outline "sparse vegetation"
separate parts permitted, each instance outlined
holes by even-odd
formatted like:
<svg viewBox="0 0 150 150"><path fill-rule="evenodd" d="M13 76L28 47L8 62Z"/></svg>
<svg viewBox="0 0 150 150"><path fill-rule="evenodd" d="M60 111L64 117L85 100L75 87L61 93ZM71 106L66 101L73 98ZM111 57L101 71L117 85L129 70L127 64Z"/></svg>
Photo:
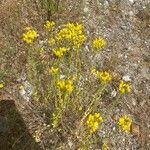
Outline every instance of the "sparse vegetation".
<svg viewBox="0 0 150 150"><path fill-rule="evenodd" d="M9 147L15 150L22 150L29 146L32 149L65 150L93 150L98 149L105 150L118 149L113 143L116 138L116 143L120 143L117 138L126 141L129 137L130 143L128 147L133 148L131 140L136 136L143 142L143 135L139 132L148 133L149 120L143 125L139 113L139 108L147 107L139 99L141 93L147 104L148 93L142 94L143 83L146 84L145 91L147 92L149 87L147 84L149 80L147 75L143 70L149 66L144 63L148 61L141 59L133 65L140 66L139 62L143 65L140 74L131 67L120 69L126 64L130 65L126 59L133 60L139 58L134 51L134 47L130 42L131 40L125 39L127 42L122 42L124 39L128 30L124 26L118 27L117 23L123 25L116 19L121 18L126 19L126 15L122 15L120 3L113 0L114 3L110 2L106 5L104 1L100 6L95 4L102 2L90 1L76 1L69 0L65 1L59 0L29 0L22 1L22 0L11 2L13 1L0 2L0 18L2 22L0 26L1 31L0 34L1 41L0 42L0 105L2 100L9 99L15 99L16 106L18 110L13 106L14 115L20 113L23 119L18 115L24 129L19 128L19 133L15 138L12 133L18 130L18 124L13 128L14 123L8 119L8 129L11 122L12 128L8 142ZM130 31L133 31L133 35L138 37L136 31L141 31L138 27L139 22L135 25L136 20L134 18L131 27L129 24ZM145 22L140 26L144 26L140 35L147 42L147 36L143 33L148 28L147 21L141 21ZM137 44L133 37L132 41L135 45L139 45L142 50L142 43L146 47L148 42L143 43L137 38ZM137 112L131 111L134 108L131 101L137 99L138 103L134 104L136 109L136 105L140 105ZM0 149L4 149L5 142L1 139L1 122L0 124ZM5 110L0 108L0 112L2 112L2 123L5 122ZM133 77L123 75L131 69ZM147 147L148 135L144 139L146 146L141 143L141 147ZM111 25L119 28L110 32ZM140 117L138 125L136 117L138 113ZM29 130L29 135L24 133L20 136L21 131L26 132ZM25 140L29 137L29 141L22 142L25 134ZM126 148L124 145L120 144L120 149ZM99 7L103 10L107 8L107 12L99 10ZM90 14L96 16L90 19ZM13 112L9 112L9 119ZM100 11L99 17L95 14ZM129 20L131 14L127 15ZM114 23L111 17L115 18ZM132 26L136 26L134 31ZM143 54L139 56L143 59ZM119 138L123 135L123 139ZM97 23L98 19L100 23Z"/></svg>
<svg viewBox="0 0 150 150"><path fill-rule="evenodd" d="M106 118L103 119L104 114L101 111L102 117L99 112L94 113L98 111L97 107L98 101L102 100L102 95L105 90L112 80L111 73L100 71L93 69L96 66L88 66L86 73L83 68L85 63L82 57L87 54L84 47L88 42L92 44L90 49L93 53L92 59L96 53L103 50L106 42L103 38L89 39L89 42L86 37L86 32L82 24L74 23L69 23L62 25L58 28L54 25L58 24L52 21L48 21L44 24L45 30L45 35L48 35L47 40L43 39L44 46L40 46L37 37L37 32L28 26L23 34L23 39L27 45L28 53L27 70L28 80L31 84L33 91L33 99L39 103L44 103L45 105L50 102L53 107L52 112L50 117L49 115L51 121L49 123L56 131L61 125L62 120L66 120L65 126L69 126L69 123L74 124L79 127L77 129L71 128L73 132L73 138L78 138L79 140L77 145L82 149L88 149L93 143L92 139L92 135L98 130L100 124L105 121ZM130 92L131 90L128 84L121 81L121 82L117 90L122 94ZM125 121L120 118L119 123L125 131L126 130L130 131L131 123L126 125ZM95 77L95 84L92 88L92 93L90 93L91 88L89 88L92 83ZM72 116L68 118L65 117L65 113L68 113ZM118 104L121 97L120 97L115 101ZM84 75L85 73L87 76L86 81ZM109 106L107 112L111 111ZM61 131L63 132L64 128L62 126ZM111 110L116 105L112 105ZM65 132L70 132L65 129L64 133ZM76 118L75 120L70 118ZM40 32L39 35L40 38Z"/></svg>

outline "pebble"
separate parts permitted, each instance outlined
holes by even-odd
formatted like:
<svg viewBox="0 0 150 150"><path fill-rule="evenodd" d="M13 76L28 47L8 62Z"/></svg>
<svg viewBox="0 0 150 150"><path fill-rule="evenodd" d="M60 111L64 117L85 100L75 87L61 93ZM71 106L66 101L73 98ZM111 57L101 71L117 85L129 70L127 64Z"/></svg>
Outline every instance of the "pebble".
<svg viewBox="0 0 150 150"><path fill-rule="evenodd" d="M64 79L65 77L65 75L60 75L60 79Z"/></svg>
<svg viewBox="0 0 150 150"><path fill-rule="evenodd" d="M86 14L89 10L86 6L83 10Z"/></svg>
<svg viewBox="0 0 150 150"><path fill-rule="evenodd" d="M127 82L132 80L131 79L129 75L125 75L121 78L125 81Z"/></svg>
<svg viewBox="0 0 150 150"><path fill-rule="evenodd" d="M117 93L116 90L113 90L111 94L112 97L116 97Z"/></svg>
<svg viewBox="0 0 150 150"><path fill-rule="evenodd" d="M117 130L116 129L116 127L113 127L113 131Z"/></svg>
<svg viewBox="0 0 150 150"><path fill-rule="evenodd" d="M134 99L132 99L132 103L134 107L135 106L137 105L137 101Z"/></svg>
<svg viewBox="0 0 150 150"><path fill-rule="evenodd" d="M130 3L134 3L134 0L129 0Z"/></svg>

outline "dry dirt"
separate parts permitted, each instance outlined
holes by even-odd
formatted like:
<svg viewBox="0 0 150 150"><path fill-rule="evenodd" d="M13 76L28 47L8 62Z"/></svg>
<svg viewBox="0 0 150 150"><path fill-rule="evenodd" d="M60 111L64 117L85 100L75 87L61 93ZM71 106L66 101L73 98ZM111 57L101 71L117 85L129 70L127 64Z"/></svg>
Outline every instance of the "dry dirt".
<svg viewBox="0 0 150 150"><path fill-rule="evenodd" d="M132 94L124 97L122 104L118 105L97 134L101 137L104 137L108 143L111 150L150 150L150 71L150 0L86 0L78 1L67 0L63 2L63 6L67 6L62 8L61 13L54 14L53 18L59 22L74 21L78 21L83 23L89 32L88 35L93 37L100 36L104 37L107 41L107 46L104 51L95 58L94 62L97 68L101 68L109 71L113 73L114 77L128 81L132 82L133 90ZM40 30L40 26L46 19L45 12L39 10L36 0L29 1L25 0L5 0L0 1L0 18L1 22L0 29L0 48L4 50L10 49L7 51L0 52L1 69L0 80L5 81L6 87L0 91L0 104L2 100L13 100L22 118L29 133L32 134L38 127L43 128L43 138L45 142L40 145L44 150L44 145L48 144L47 135L48 131L42 125L44 122L43 117L38 108L34 107L31 102L27 102L21 98L18 92L18 86L19 82L18 79L25 68L24 52L22 48L22 44L19 39L23 28L27 25L33 25ZM133 118L132 135L120 133L114 134L116 130L116 126L113 126L113 121L117 119L118 114L121 115L128 112ZM115 95L115 90L112 85L111 89L112 93L105 93L103 97L107 100L100 104L100 109L105 110L104 108ZM53 140L49 139L49 143L53 143L53 141L58 140L56 143L60 142L56 136ZM110 140L105 137L105 133L109 133L111 136ZM1 149L2 141L0 138L0 149L6 150L3 146ZM69 148L70 142L65 149L69 150L73 150L73 148ZM10 67L13 72L4 71L6 67L9 71ZM18 50L14 53L11 51L16 48ZM52 134L57 136L58 133L53 132ZM3 115L0 111L0 117ZM6 54L10 53L11 57Z"/></svg>

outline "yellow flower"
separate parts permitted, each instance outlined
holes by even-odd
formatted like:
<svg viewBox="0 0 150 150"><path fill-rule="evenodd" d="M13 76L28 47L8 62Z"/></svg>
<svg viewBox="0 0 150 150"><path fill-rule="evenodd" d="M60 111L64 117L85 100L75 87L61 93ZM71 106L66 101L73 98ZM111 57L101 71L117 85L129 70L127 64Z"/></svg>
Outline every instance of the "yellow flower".
<svg viewBox="0 0 150 150"><path fill-rule="evenodd" d="M37 36L37 32L30 27L26 27L25 30L26 30L24 34L23 32L23 41L24 41L28 44L34 43L33 42L36 37L37 39L38 34Z"/></svg>
<svg viewBox="0 0 150 150"><path fill-rule="evenodd" d="M0 83L0 88L1 90L4 86L4 84L2 83Z"/></svg>
<svg viewBox="0 0 150 150"><path fill-rule="evenodd" d="M54 38L50 38L48 41L48 44L51 46L55 44L55 39Z"/></svg>
<svg viewBox="0 0 150 150"><path fill-rule="evenodd" d="M102 82L106 83L112 80L112 79L109 73L107 72L101 72L97 71L96 73L98 77Z"/></svg>
<svg viewBox="0 0 150 150"><path fill-rule="evenodd" d="M67 90L70 94L72 92L73 88L73 82L70 80L66 80L66 92Z"/></svg>
<svg viewBox="0 0 150 150"><path fill-rule="evenodd" d="M69 23L65 25L66 26L62 28L56 35L55 39L59 41L62 40L64 40L68 42L74 47L72 48L79 48L80 45L84 42L86 38L84 34L83 33L83 26L82 24L74 23Z"/></svg>
<svg viewBox="0 0 150 150"><path fill-rule="evenodd" d="M60 57L58 58L62 57L67 50L65 47L61 47L57 49L52 49L53 52L55 56Z"/></svg>
<svg viewBox="0 0 150 150"><path fill-rule="evenodd" d="M127 115L123 115L125 116L120 117L118 123L121 127L123 131L130 132L131 125L132 123L132 119Z"/></svg>
<svg viewBox="0 0 150 150"><path fill-rule="evenodd" d="M100 49L105 47L106 43L106 41L102 38L97 38L93 40L92 47L95 49Z"/></svg>
<svg viewBox="0 0 150 150"><path fill-rule="evenodd" d="M57 74L57 73L59 69L58 67L51 67L50 69L50 73L53 75Z"/></svg>
<svg viewBox="0 0 150 150"><path fill-rule="evenodd" d="M109 148L107 144L105 142L102 146L102 150L109 150Z"/></svg>
<svg viewBox="0 0 150 150"><path fill-rule="evenodd" d="M57 84L59 89L63 91L71 93L73 89L73 84L72 80L66 79L68 80L59 80Z"/></svg>
<svg viewBox="0 0 150 150"><path fill-rule="evenodd" d="M119 91L122 95L123 94L131 92L131 86L127 83L126 83L123 81L121 81L119 85Z"/></svg>
<svg viewBox="0 0 150 150"><path fill-rule="evenodd" d="M55 22L53 21L46 21L46 23L44 25L45 28L50 31L55 25Z"/></svg>
<svg viewBox="0 0 150 150"><path fill-rule="evenodd" d="M98 128L101 123L103 122L103 118L101 117L100 113L93 113L95 114L90 114L87 119L86 124L89 128L90 134L94 133Z"/></svg>
<svg viewBox="0 0 150 150"><path fill-rule="evenodd" d="M97 70L95 68L91 68L90 71L92 74L97 74Z"/></svg>

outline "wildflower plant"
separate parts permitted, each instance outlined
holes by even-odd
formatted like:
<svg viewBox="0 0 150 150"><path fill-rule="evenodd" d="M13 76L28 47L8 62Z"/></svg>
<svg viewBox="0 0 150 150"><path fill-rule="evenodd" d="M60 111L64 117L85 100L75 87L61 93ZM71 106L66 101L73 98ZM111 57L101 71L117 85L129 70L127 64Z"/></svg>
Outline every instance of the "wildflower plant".
<svg viewBox="0 0 150 150"><path fill-rule="evenodd" d="M99 125L103 122L103 118L101 117L100 113L93 113L95 114L90 114L87 119L86 121L86 125L90 128L89 129L90 134L94 133L99 127Z"/></svg>
<svg viewBox="0 0 150 150"><path fill-rule="evenodd" d="M60 58L64 55L67 50L65 47L60 47L57 49L52 49L52 51L56 57Z"/></svg>
<svg viewBox="0 0 150 150"><path fill-rule="evenodd" d="M86 59L82 59L86 57L87 53L85 49L86 42L91 43L91 49L90 56L91 54L93 59L95 56L94 50L104 49L106 45L106 41L101 37L93 39L88 39L83 24L75 23L67 23L58 27L57 27L55 22L51 21L47 21L44 25L44 28L43 28L46 39L42 40L43 44L40 44L38 40L38 33L31 27L27 27L24 32L22 36L28 50L27 67L27 75L30 82L33 88L33 99L39 104L44 104L45 107L50 104L52 106L50 116L46 117L51 119L50 120L52 127L57 130L60 126L62 131L66 130L61 126L63 122L67 120L66 125L73 124L76 128L74 132L75 138L79 139L79 144L86 149L92 142L93 144L92 138L101 125L104 121L106 117L105 115L98 113L92 113L94 112L98 112L97 108L98 104L102 99L102 94L113 80L110 72L102 71L98 71L99 69L95 69L95 67L92 63L88 65L85 63ZM120 118L118 123L124 131L128 129L128 132L132 122L126 115L126 117ZM131 86L123 81L121 81L118 88L120 95L131 92ZM93 83L94 79L93 76L96 76L96 83ZM103 149L106 150L109 148L105 145ZM66 118L67 114L71 119ZM118 102L118 98L116 101ZM128 120L126 124L126 120Z"/></svg>
<svg viewBox="0 0 150 150"><path fill-rule="evenodd" d="M102 83L106 83L112 80L112 79L109 73L107 72L101 72L97 71L96 73L98 77Z"/></svg>
<svg viewBox="0 0 150 150"><path fill-rule="evenodd" d="M132 121L131 117L127 116L129 115L123 115L125 116L121 116L119 119L118 123L122 130L126 132L130 132L131 127L132 123Z"/></svg>
<svg viewBox="0 0 150 150"><path fill-rule="evenodd" d="M55 39L53 38L49 38L48 40L48 44L51 46L53 46L55 43Z"/></svg>
<svg viewBox="0 0 150 150"><path fill-rule="evenodd" d="M83 32L83 25L81 24L75 23L77 24L71 23L67 23L64 28L63 28L56 34L55 39L59 41L62 41L63 40L67 42L68 43L70 43L73 48L79 48L84 41L85 41L86 37Z"/></svg>
<svg viewBox="0 0 150 150"><path fill-rule="evenodd" d="M30 27L26 27L25 29L25 33L23 33L23 41L27 43L28 44L32 44L35 39L36 37L37 39L37 35L38 36L36 31L32 28Z"/></svg>
<svg viewBox="0 0 150 150"><path fill-rule="evenodd" d="M131 92L131 85L130 85L127 83L123 81L121 81L119 85L119 91L122 95L123 94Z"/></svg>
<svg viewBox="0 0 150 150"><path fill-rule="evenodd" d="M50 69L50 73L53 75L56 75L58 73L59 69L58 67L53 67L53 65Z"/></svg>
<svg viewBox="0 0 150 150"><path fill-rule="evenodd" d="M58 81L57 85L60 90L66 92L71 93L73 89L73 82L72 81L68 79L69 80L64 80L62 79Z"/></svg>
<svg viewBox="0 0 150 150"><path fill-rule="evenodd" d="M99 37L99 38L94 39L92 43L92 47L97 50L100 49L104 48L106 44L106 41L102 38Z"/></svg>
<svg viewBox="0 0 150 150"><path fill-rule="evenodd" d="M45 22L44 26L46 30L51 31L54 26L55 26L55 22L53 21L46 21L46 24Z"/></svg>

